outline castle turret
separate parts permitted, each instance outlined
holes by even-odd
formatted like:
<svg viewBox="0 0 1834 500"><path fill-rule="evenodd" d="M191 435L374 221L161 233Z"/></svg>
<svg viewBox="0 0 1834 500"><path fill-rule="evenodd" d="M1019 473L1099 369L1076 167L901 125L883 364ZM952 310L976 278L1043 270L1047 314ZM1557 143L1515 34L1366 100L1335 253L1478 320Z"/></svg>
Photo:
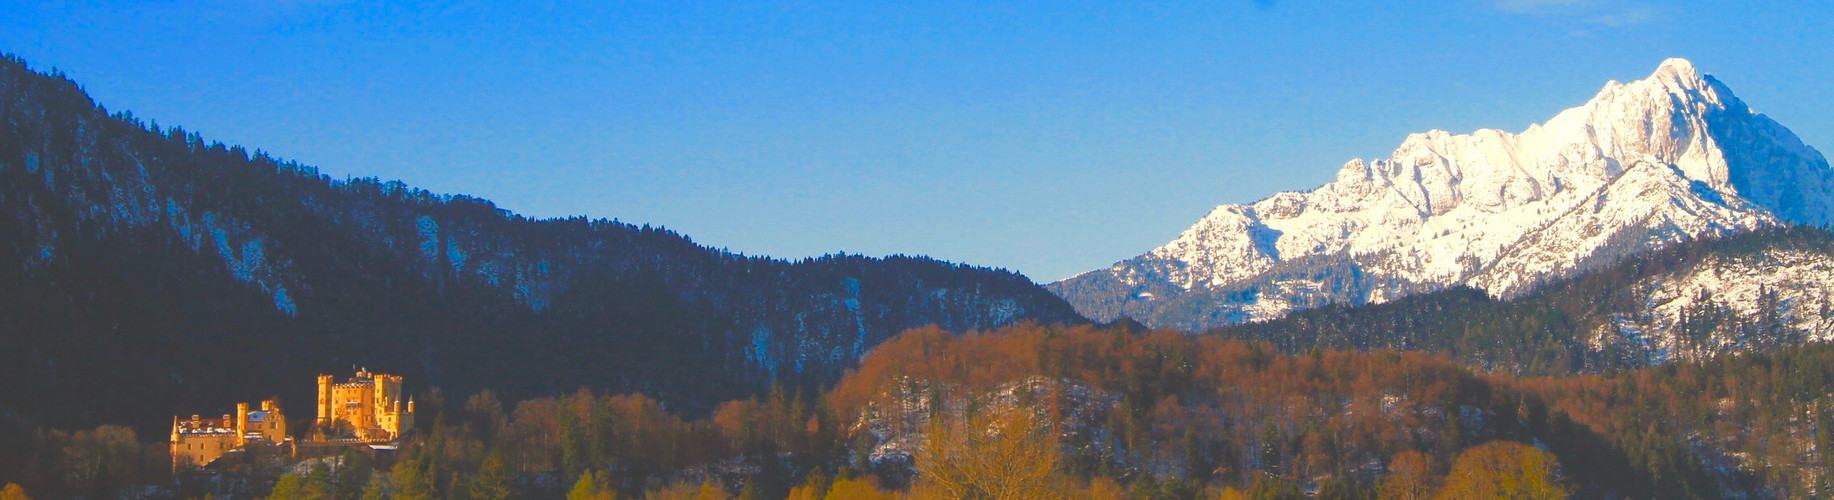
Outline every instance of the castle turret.
<svg viewBox="0 0 1834 500"><path fill-rule="evenodd" d="M328 426L333 419L332 408L332 394L331 389L333 377L327 374L322 374L318 376L318 411L315 425L322 426Z"/></svg>

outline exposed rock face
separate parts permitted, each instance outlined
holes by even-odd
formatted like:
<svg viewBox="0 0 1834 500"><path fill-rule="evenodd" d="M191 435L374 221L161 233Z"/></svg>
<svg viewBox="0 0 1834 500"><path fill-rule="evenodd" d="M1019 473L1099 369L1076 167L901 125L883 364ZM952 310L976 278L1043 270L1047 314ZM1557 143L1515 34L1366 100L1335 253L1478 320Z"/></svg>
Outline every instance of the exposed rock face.
<svg viewBox="0 0 1834 500"><path fill-rule="evenodd" d="M1333 303L1380 303L1399 296L1464 284L1503 298L1518 295L1546 282L1614 262L1627 255L1694 238L1740 232L1781 223L1827 224L1834 215L1834 173L1823 156L1776 122L1750 109L1722 84L1681 59L1669 59L1648 78L1626 84L1611 81L1592 100L1518 134L1486 129L1459 136L1437 130L1409 136L1388 159L1349 161L1331 182L1308 192L1284 192L1251 204L1220 206L1170 242L1143 255L1050 285L1084 314L1102 321L1127 314L1150 325L1192 329L1280 317L1291 311Z"/></svg>

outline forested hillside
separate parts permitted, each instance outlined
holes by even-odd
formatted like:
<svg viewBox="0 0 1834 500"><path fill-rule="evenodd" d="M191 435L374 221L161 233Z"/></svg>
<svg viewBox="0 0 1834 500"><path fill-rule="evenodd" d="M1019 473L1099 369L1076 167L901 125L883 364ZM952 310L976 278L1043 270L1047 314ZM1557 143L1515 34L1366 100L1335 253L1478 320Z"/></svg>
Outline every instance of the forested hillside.
<svg viewBox="0 0 1834 500"><path fill-rule="evenodd" d="M1747 351L1761 351L1827 339L1834 331L1829 312L1834 306L1827 283L1834 282L1834 233L1814 227L1794 226L1694 241L1626 259L1618 264L1548 285L1536 292L1513 300L1496 300L1477 290L1460 288L1402 298L1386 304L1358 307L1334 305L1296 313L1282 319L1210 330L1210 335L1268 342L1291 354L1315 349L1389 349L1437 352L1479 367L1523 374L1565 374L1651 366L1673 358L1695 358Z"/></svg>
<svg viewBox="0 0 1834 500"><path fill-rule="evenodd" d="M1082 322L1068 305L1019 274L913 257L828 256L791 262L706 248L668 230L599 219L532 220L498 208L482 199L432 193L374 179L331 180L314 169L103 109L62 75L35 73L17 58L0 58L0 381L0 416L20 429L42 424L65 428L116 422L162 433L172 415L217 414L240 402L276 395L291 415L311 415L315 373L347 374L354 365L404 375L413 392L437 385L461 395L489 386L512 398L566 393L582 386L607 391L643 391L679 409L706 411L716 402L761 390L777 380L793 386L831 383L873 346L903 329L932 324L954 331L991 328L1019 321Z"/></svg>
<svg viewBox="0 0 1834 500"><path fill-rule="evenodd" d="M612 394L581 390L565 397L510 401L482 391L429 415L400 455L373 459L366 456L241 459L169 483L158 460L133 470L137 450L108 427L72 435L49 431L9 449L26 450L26 457L0 456L0 478L18 477L27 490L56 497L76 493L108 494L150 482L182 496L272 494L282 499L392 494L396 498L604 498L820 498L835 490L847 498L1010 498L978 495L996 490L1020 498L1559 498L1813 498L1830 492L1828 449L1834 448L1834 347L1821 344L1671 363L1607 375L1521 378L1469 369L1439 355L1323 350L1297 355L1278 354L1271 346L1177 332L1026 324L965 336L930 328L910 331L878 347L834 389L821 394L784 389L719 405L709 418L695 418L642 394ZM67 474L68 455L123 466L96 477Z"/></svg>

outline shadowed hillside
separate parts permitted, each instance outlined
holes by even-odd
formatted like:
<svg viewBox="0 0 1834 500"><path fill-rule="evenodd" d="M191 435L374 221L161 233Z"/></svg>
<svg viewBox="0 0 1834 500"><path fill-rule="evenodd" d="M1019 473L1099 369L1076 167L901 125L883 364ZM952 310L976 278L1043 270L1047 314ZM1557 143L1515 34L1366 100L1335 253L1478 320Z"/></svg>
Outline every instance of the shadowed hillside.
<svg viewBox="0 0 1834 500"><path fill-rule="evenodd" d="M292 415L311 415L313 374L346 373L354 364L406 376L410 391L425 391L434 383L461 394L489 385L515 397L562 393L580 387L649 393L679 409L702 409L780 380L793 385L831 383L871 347L902 329L933 324L952 331L991 328L1019 321L1082 322L1068 305L1019 274L913 257L870 258L838 254L792 262L709 249L668 230L599 219L537 220L521 217L477 198L436 194L374 179L333 180L307 167L102 109L68 78L34 72L16 57L0 60L0 340L0 416L72 427L127 422L160 433L171 415L225 411L233 403L277 394Z"/></svg>

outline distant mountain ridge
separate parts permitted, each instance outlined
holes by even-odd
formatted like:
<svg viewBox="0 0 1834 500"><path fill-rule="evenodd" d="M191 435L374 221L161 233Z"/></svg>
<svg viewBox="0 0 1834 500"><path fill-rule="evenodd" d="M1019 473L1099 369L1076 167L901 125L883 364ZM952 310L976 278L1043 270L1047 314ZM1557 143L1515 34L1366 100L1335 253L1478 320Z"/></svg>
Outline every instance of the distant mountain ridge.
<svg viewBox="0 0 1834 500"><path fill-rule="evenodd" d="M1170 242L1143 255L1048 285L1089 317L1104 321L1125 315L1155 326L1199 330L1215 326L1278 318L1293 311L1331 304L1383 303L1407 295L1459 286L1473 287L1500 297L1515 297L1542 284L1676 242L1743 232L1784 223L1826 225L1834 216L1834 174L1824 157L1780 124L1752 110L1717 79L1701 74L1685 59L1669 59L1648 78L1626 84L1611 81L1590 101L1516 135L1488 129L1461 136L1437 130L1409 136L1389 159L1347 162L1333 181L1309 192L1283 192L1252 204L1220 206Z"/></svg>
<svg viewBox="0 0 1834 500"><path fill-rule="evenodd" d="M438 195L374 179L332 180L311 169L105 111L62 75L36 73L15 57L0 60L0 381L0 417L50 420L67 427L131 421L149 431L170 418L278 393L290 412L309 412L312 375L360 365L405 376L411 392L441 386L456 398L487 386L516 397L567 392L582 386L602 391L643 391L686 410L737 397L779 380L798 386L830 383L872 346L904 329L933 324L958 332L1024 322L1084 323L1068 304L1019 274L913 257L868 258L841 254L792 262L710 250L668 230L586 218L532 221L475 198Z"/></svg>

